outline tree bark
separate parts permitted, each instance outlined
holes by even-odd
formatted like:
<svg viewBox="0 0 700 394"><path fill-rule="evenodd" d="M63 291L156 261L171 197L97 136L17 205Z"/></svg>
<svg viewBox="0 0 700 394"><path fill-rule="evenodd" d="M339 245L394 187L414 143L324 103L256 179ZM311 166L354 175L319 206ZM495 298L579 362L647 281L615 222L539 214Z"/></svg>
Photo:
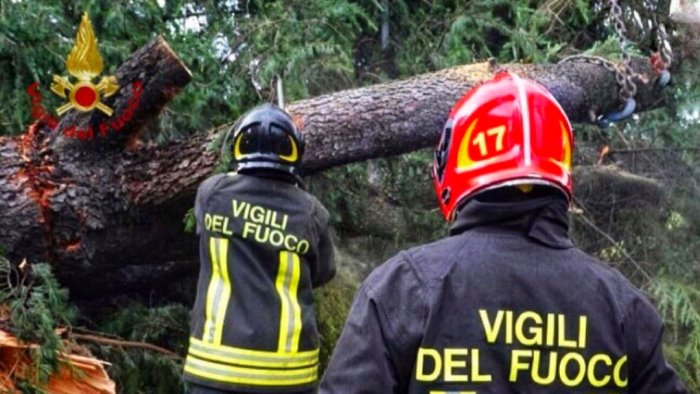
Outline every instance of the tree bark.
<svg viewBox="0 0 700 394"><path fill-rule="evenodd" d="M212 143L230 126L224 125L214 130L160 146L126 147L124 137L107 139L108 143L80 143L64 140L48 146L40 122L19 138L0 138L0 243L9 257L16 259L47 260L53 264L60 279L77 298L141 288L166 286L171 277L195 272L197 249L194 235L184 233L182 219L193 203L196 186L213 172L218 160L218 149L211 149ZM589 122L589 112L606 113L619 106L615 76L600 65L579 62L560 65L528 65L510 64L502 67L489 63L461 66L400 81L334 93L293 103L287 108L300 125L307 144L303 170L309 174L347 163L409 152L435 144L451 106L471 86L491 78L498 69L507 69L543 83L555 95L573 122ZM177 63L172 52L165 51L147 64L159 64L144 79L143 96L153 97L149 104L137 111L131 126L124 126L126 136L136 134L190 78L184 67L162 67L161 61L171 66ZM645 110L661 105L659 90L651 81L638 78L637 110ZM94 115L62 119L61 124L100 122ZM145 75L136 71L142 67L135 59L121 67L130 70L118 75ZM633 66L642 75L651 75L650 66L640 61ZM118 96L113 103L119 109L121 104Z"/></svg>
<svg viewBox="0 0 700 394"><path fill-rule="evenodd" d="M51 262L61 280L78 294L91 288L98 292L102 284L118 286L119 277L110 277L112 263L128 271L129 261L150 262L131 248L126 239L138 233L129 234L129 218L148 211L133 208L127 190L120 187L125 175L119 172L121 156L138 147L134 143L141 129L191 80L191 74L162 38L158 37L135 53L116 71L117 81L121 88L118 93L103 102L115 110L109 120L100 111L82 112L74 110L65 115L53 130L50 126L52 116L46 114L23 135L13 138L0 138L0 239L0 244L9 258ZM112 257L105 260L105 252Z"/></svg>
<svg viewBox="0 0 700 394"><path fill-rule="evenodd" d="M59 140L52 145L61 149L66 145L76 145L85 151L86 143L80 140L79 136L66 137L71 126L78 130L92 130L89 141L92 151L98 146L121 146L126 142L134 141L145 125L159 114L162 109L191 79L191 73L167 44L163 38L159 36L136 52L116 70L117 83L120 87L119 93L106 99L103 102L114 110L113 116L108 116L96 110L90 112L72 111L63 116L54 132Z"/></svg>

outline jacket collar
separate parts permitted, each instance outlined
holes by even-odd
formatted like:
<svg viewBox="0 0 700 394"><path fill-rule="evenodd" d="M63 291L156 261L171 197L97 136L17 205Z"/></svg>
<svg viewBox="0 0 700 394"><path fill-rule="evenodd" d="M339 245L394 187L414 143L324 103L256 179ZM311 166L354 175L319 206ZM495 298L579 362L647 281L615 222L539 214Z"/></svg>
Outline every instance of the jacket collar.
<svg viewBox="0 0 700 394"><path fill-rule="evenodd" d="M521 201L504 203L488 202L472 199L465 204L459 211L456 219L450 228L450 235L455 235L470 230L478 230L522 233L532 239L552 248L561 249L572 248L573 244L568 236L569 224L566 200L559 196L543 196Z"/></svg>
<svg viewBox="0 0 700 394"><path fill-rule="evenodd" d="M297 184L297 178L291 173L286 172L272 169L262 168L255 168L253 169L242 169L237 171L238 174L241 174L260 178L273 180L280 181L292 184Z"/></svg>

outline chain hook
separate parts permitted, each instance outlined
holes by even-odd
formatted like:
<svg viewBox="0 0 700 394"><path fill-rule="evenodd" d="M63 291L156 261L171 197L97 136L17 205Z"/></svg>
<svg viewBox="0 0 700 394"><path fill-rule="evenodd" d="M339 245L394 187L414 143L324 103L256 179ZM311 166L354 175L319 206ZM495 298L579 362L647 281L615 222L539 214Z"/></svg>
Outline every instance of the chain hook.
<svg viewBox="0 0 700 394"><path fill-rule="evenodd" d="M564 63L570 61L580 61L603 66L609 71L614 73L619 89L620 109L599 117L593 122L602 128L607 128L613 123L626 119L633 115L636 108L635 98L638 88L635 82L634 78L638 76L631 67L632 57L628 49L627 29L624 20L624 9L617 0L610 0L610 16L621 54L622 60L616 64L604 58L586 55L574 55L565 58L558 63ZM652 66L657 77L656 83L662 88L669 83L671 76L669 69L672 58L672 53L664 25L658 22L655 15L651 19L656 29L656 38L658 42L658 52L653 53L650 59ZM653 7L649 0L644 0L644 6L651 11Z"/></svg>
<svg viewBox="0 0 700 394"><path fill-rule="evenodd" d="M664 88L670 81L671 75L669 70L671 66L673 58L672 50L666 29L664 24L660 23L656 11L659 5L656 5L649 0L643 0L644 9L650 14L649 19L651 23L652 33L651 40L655 40L656 46L656 51L653 51L650 57L650 61L656 80L657 86Z"/></svg>
<svg viewBox="0 0 700 394"><path fill-rule="evenodd" d="M636 108L636 100L632 97L630 97L625 100L623 107L618 111L612 112L599 118L596 123L600 128L604 129L608 127L613 123L621 121L628 118L632 116Z"/></svg>
<svg viewBox="0 0 700 394"><path fill-rule="evenodd" d="M611 7L610 14L615 31L622 59L614 68L616 80L620 87L619 96L622 106L619 110L603 116L597 121L598 126L602 128L608 127L611 123L621 121L633 115L636 106L636 102L634 98L637 92L637 86L634 80L635 74L631 66L631 56L628 50L628 41L626 36L627 30L623 18L623 9L617 0L610 0Z"/></svg>

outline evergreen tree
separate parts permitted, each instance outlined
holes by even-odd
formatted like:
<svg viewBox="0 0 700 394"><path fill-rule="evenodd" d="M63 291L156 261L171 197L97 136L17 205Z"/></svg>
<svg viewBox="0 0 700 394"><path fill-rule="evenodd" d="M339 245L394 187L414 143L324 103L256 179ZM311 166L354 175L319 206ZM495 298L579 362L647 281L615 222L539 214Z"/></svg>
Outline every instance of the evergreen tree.
<svg viewBox="0 0 700 394"><path fill-rule="evenodd" d="M274 98L274 78L283 78L287 101L413 75L450 66L494 58L499 62L555 62L573 54L585 52L620 60L620 51L609 16L610 1L558 0L394 0L267 0L111 0L0 0L0 134L20 134L31 121L26 87L38 80L48 108L57 108L59 101L48 89L53 74L62 74L83 11L90 14L105 64L104 74L110 74L135 50L161 33L193 73L194 80L166 109L146 137L161 141L207 130L216 125L230 122L253 104ZM635 12L643 19L656 17L674 31L674 48L687 56L667 90L673 105L648 112L606 130L577 124L576 138L578 146L608 147L619 155L637 155L635 172L663 183L667 192L661 206L622 210L604 196L574 215L574 234L581 247L622 270L656 302L668 326L667 343L671 360L693 392L700 392L700 271L698 264L700 224L698 134L698 87L697 60L689 56L697 47L697 34L693 29L667 23L668 2L626 1L623 15L632 52L642 57L657 49L652 31L635 23ZM427 170L432 157L426 151L334 169L310 179L311 187L330 209L339 237L340 258L346 267L361 267L343 276L343 282L319 294L326 357L343 323L354 285L369 268L362 261L380 262L395 251L442 235L445 227L436 213ZM119 361L111 371L128 390L173 390L177 363L97 349ZM135 306L137 313L122 311L101 328L128 338L151 338L182 352L184 348L182 326L172 331L177 344L164 339L167 335L143 322L130 331L126 323L138 315L165 322L170 315L183 317L183 307L166 307L144 312L142 306ZM158 361L158 376L138 375ZM378 206L387 223L370 222ZM596 220L595 209L606 209L606 222ZM42 327L49 327L44 319L38 319Z"/></svg>

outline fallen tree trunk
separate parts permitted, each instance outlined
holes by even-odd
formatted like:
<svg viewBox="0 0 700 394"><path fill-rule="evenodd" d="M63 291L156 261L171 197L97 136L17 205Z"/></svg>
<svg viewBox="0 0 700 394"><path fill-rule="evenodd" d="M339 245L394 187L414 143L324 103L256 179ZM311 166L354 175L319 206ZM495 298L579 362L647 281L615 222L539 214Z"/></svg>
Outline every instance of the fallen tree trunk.
<svg viewBox="0 0 700 394"><path fill-rule="evenodd" d="M121 90L104 102L115 110L113 117L120 123L113 125L98 111L86 113L75 111L68 113L52 131L50 127L51 115L45 115L23 135L15 138L0 138L0 231L0 244L7 256L16 260L27 257L31 261L47 261L52 264L60 279L77 293L98 291L102 283L119 283L109 277L113 267L107 260L120 265L128 261L150 262L146 260L129 260L129 218L141 211L133 206L121 185L125 177L119 170L122 155L135 147L134 141L145 124L156 116L167 102L189 82L191 74L160 36L136 52L115 73ZM111 253L111 258L103 259L103 246ZM111 248L113 237L120 247ZM69 126L75 126L75 130L69 131Z"/></svg>
<svg viewBox="0 0 700 394"><path fill-rule="evenodd" d="M16 259L27 257L33 261L46 260L53 264L59 279L78 297L144 287L149 288L167 285L171 276L194 272L196 255L195 237L183 231L182 218L193 203L196 186L212 172L217 162L217 151L210 149L211 143L227 126L162 146L146 146L128 149L124 139L133 135L189 80L189 75L169 50L163 50L160 55L150 57L173 67L161 67L144 81L143 96L154 97L151 110L142 112L119 138L106 145L79 141L47 142L44 124L36 124L22 137L0 139L0 243L9 257ZM401 81L335 93L292 103L287 108L301 124L307 143L304 169L308 174L351 162L403 153L434 145L451 106L468 88L491 77L499 67L489 62L457 67ZM549 88L575 123L589 121L589 112L603 113L614 110L619 105L615 76L601 66L588 63L570 63L563 65L508 65L501 67L539 81ZM638 111L660 106L658 89L651 82L639 79ZM634 68L643 76L652 72L646 63L638 62ZM147 82L158 80L169 88L152 86ZM129 69L141 67L138 62L128 61ZM81 118L80 122L91 122L95 119ZM170 71L178 77L167 78Z"/></svg>

